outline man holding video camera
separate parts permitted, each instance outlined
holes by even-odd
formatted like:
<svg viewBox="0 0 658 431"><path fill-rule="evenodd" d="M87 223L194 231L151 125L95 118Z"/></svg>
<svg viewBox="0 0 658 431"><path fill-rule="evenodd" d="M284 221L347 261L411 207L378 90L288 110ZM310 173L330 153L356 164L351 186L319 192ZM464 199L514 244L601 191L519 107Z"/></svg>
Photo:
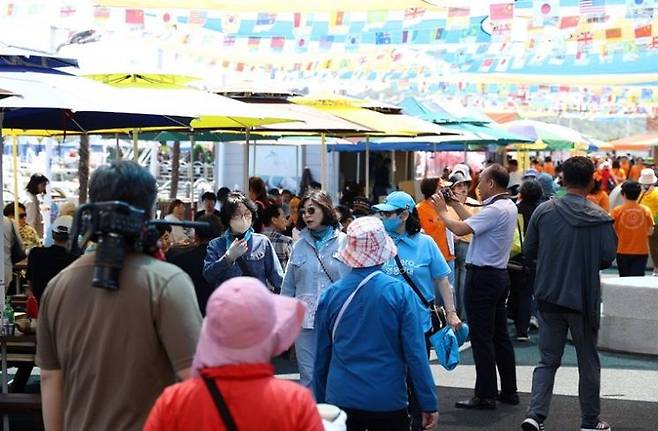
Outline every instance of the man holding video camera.
<svg viewBox="0 0 658 431"><path fill-rule="evenodd" d="M460 236L473 234L466 258L467 271L464 296L476 369L475 393L472 399L455 403L457 408L474 409L496 409L496 400L513 405L519 404L516 382L514 351L507 331L505 303L509 292L510 282L507 267L517 221L517 207L509 198L506 188L509 181L509 174L500 164L492 164L479 175L478 190L483 201L482 208L478 214L472 216L448 189L432 196L438 214L449 230ZM451 206L462 220L454 220L448 216L447 205ZM501 378L501 392L497 393L496 366Z"/></svg>
<svg viewBox="0 0 658 431"><path fill-rule="evenodd" d="M122 242L126 251L122 267L117 268L118 288L111 289L96 287L96 268L100 260L95 257L102 251L101 243L96 251L83 255L61 272L50 282L42 300L38 323L36 364L41 368L41 387L44 422L47 430L141 430L150 408L165 387L174 383L177 377L183 379L188 377L201 325L201 318L191 280L180 268L135 251L138 237L124 236ZM155 179L143 168L133 161L118 161L95 171L90 180L89 194L91 203L121 201L143 212L144 224L151 219L157 191ZM117 238L116 233L108 232L107 237Z"/></svg>

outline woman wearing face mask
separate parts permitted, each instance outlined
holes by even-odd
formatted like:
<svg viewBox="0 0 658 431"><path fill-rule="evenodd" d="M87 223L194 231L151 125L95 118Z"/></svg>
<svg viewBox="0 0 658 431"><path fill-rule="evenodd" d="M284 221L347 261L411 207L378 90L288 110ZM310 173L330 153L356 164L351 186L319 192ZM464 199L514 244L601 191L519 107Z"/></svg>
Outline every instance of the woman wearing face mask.
<svg viewBox="0 0 658 431"><path fill-rule="evenodd" d="M294 244L281 290L282 295L294 297L306 303L307 311L302 326L302 331L295 341L295 348L300 376L300 384L310 387L315 357L316 334L314 328L315 314L320 294L329 286L340 278L350 270L338 257L339 246L344 241L345 235L341 230L330 198L325 192L315 190L309 192L303 197L297 227L300 231L300 239Z"/></svg>
<svg viewBox="0 0 658 431"><path fill-rule="evenodd" d="M408 284L403 275L403 271L409 276L411 280L424 296L425 300L431 303L440 295L447 314L448 324L456 330L460 328L461 322L457 315L454 303L452 289L448 280L450 269L435 242L431 237L420 232L420 228L415 201L408 193L397 191L388 195L384 203L373 207L380 217L388 234L396 245L398 253L395 259L388 260L381 269L387 274L397 278ZM422 413L415 396L410 392L409 411L412 423L412 430L422 430ZM429 311L418 301L418 309L425 333L429 332L431 328L431 320ZM427 353L429 358L429 342L426 338Z"/></svg>
<svg viewBox="0 0 658 431"><path fill-rule="evenodd" d="M203 277L214 286L218 286L228 279L239 276L246 276L255 277L265 284L269 284L277 294L280 290L283 272L275 251L267 236L255 233L252 224L256 216L256 207L241 192L232 192L227 197L220 212L220 217L223 224L228 227L222 236L213 240L208 244L207 255L204 262Z"/></svg>

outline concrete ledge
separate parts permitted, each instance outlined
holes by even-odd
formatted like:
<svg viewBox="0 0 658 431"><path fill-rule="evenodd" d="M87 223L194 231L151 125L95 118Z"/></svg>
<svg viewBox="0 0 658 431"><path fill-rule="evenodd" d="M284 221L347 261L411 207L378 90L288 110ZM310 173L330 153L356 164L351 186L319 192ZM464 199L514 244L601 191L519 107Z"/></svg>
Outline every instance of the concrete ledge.
<svg viewBox="0 0 658 431"><path fill-rule="evenodd" d="M658 291L658 277L627 277L623 278L610 278L602 280L602 289L603 301L601 327L599 334L599 347L622 352L658 355Z"/></svg>

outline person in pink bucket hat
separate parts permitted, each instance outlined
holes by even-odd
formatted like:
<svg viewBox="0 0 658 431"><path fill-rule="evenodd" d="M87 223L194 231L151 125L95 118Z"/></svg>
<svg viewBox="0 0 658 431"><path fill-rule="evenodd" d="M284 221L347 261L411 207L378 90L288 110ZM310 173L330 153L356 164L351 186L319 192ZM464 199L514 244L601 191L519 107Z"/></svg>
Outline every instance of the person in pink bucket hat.
<svg viewBox="0 0 658 431"><path fill-rule="evenodd" d="M166 388L152 408L144 431L225 430L322 431L323 426L310 390L293 382L275 379L270 359L288 349L300 332L305 312L305 304L297 299L271 294L260 280L248 277L237 277L227 281L215 289L209 300L192 368L192 379Z"/></svg>
<svg viewBox="0 0 658 431"><path fill-rule="evenodd" d="M347 230L347 238L339 253L342 260L353 269L321 294L316 315L317 346L312 383L317 402L334 404L347 413L347 431L373 430L388 431L409 430L407 372L413 384L409 389L415 393L422 411L424 429L432 429L437 421L437 395L425 350L423 323L417 310L422 307L414 292L401 281L382 272L382 265L396 255L397 249L378 217L362 217L351 223Z"/></svg>

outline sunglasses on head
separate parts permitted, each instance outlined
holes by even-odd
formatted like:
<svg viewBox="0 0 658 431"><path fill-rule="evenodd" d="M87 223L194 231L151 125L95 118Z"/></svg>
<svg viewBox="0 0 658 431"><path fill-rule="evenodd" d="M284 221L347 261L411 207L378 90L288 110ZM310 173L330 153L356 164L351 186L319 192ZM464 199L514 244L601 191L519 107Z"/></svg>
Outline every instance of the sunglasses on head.
<svg viewBox="0 0 658 431"><path fill-rule="evenodd" d="M308 209L301 209L300 211L302 215L308 214L309 215L314 215L317 210L313 207L309 207Z"/></svg>

